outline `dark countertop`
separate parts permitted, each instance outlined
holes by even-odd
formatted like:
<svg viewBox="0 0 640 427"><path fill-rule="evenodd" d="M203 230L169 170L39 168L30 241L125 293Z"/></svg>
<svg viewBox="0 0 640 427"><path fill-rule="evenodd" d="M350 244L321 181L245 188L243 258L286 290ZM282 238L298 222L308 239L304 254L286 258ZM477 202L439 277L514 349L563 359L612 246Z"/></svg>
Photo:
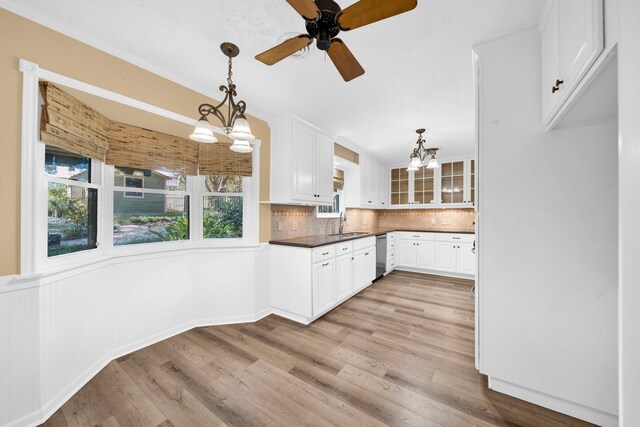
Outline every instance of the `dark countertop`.
<svg viewBox="0 0 640 427"><path fill-rule="evenodd" d="M462 231L439 231L420 229L384 229L378 228L359 232L360 233L365 233L353 236L339 236L317 235L307 236L289 239L277 240L273 240L269 242L271 244L309 248L313 248L337 243L371 236L375 236L392 232L417 232L440 233L469 234L475 234L474 232Z"/></svg>

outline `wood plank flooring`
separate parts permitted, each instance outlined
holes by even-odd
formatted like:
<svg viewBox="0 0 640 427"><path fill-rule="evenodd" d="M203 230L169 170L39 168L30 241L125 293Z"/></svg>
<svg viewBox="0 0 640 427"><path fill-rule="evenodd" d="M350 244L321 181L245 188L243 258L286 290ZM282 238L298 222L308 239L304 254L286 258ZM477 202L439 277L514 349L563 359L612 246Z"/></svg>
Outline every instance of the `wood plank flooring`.
<svg viewBox="0 0 640 427"><path fill-rule="evenodd" d="M371 286L309 326L303 326L276 316L270 316L255 323L194 329L113 361L75 395L44 424L48 426L413 426L584 426L589 424L487 389L487 381L474 369L474 310L470 281L396 271Z"/></svg>

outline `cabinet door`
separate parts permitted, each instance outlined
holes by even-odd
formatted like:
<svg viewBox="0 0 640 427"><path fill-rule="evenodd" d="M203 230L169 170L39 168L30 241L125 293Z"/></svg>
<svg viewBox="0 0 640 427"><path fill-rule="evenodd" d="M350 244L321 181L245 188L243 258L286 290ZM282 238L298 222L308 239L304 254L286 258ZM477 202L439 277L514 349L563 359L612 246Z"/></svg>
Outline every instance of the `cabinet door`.
<svg viewBox="0 0 640 427"><path fill-rule="evenodd" d="M316 135L316 130L309 126L301 122L294 120L292 123L292 163L293 185L292 198L296 200L307 201L316 201L315 182Z"/></svg>
<svg viewBox="0 0 640 427"><path fill-rule="evenodd" d="M457 244L446 242L437 242L436 247L436 269L444 271L452 271L452 272L456 270L456 248Z"/></svg>
<svg viewBox="0 0 640 427"><path fill-rule="evenodd" d="M336 303L335 280L335 260L332 259L325 262L316 264L313 267L313 315L315 316L329 309Z"/></svg>
<svg viewBox="0 0 640 427"><path fill-rule="evenodd" d="M561 84L559 90L553 90L556 80L561 79L560 58L560 19L559 0L551 0L549 9L543 19L541 27L542 73L542 98L543 120L545 123L551 120L558 108L561 102L564 88Z"/></svg>
<svg viewBox="0 0 640 427"><path fill-rule="evenodd" d="M315 177L316 187L315 192L319 197L315 198L318 202L331 204L333 200L333 172L334 144L332 139L318 131L316 139L316 150Z"/></svg>
<svg viewBox="0 0 640 427"><path fill-rule="evenodd" d="M603 49L603 27L602 0L559 0L560 18L561 61L560 66L562 75L564 90L569 93L578 83Z"/></svg>
<svg viewBox="0 0 640 427"><path fill-rule="evenodd" d="M397 265L403 267L416 267L417 263L417 250L416 241L408 240L398 239L397 256Z"/></svg>
<svg viewBox="0 0 640 427"><path fill-rule="evenodd" d="M442 205L462 205L464 202L464 194L466 177L465 172L464 160L459 161L443 163L440 169L441 178L440 195Z"/></svg>
<svg viewBox="0 0 640 427"><path fill-rule="evenodd" d="M336 264L336 276L337 298L338 301L348 297L353 291L354 277L353 266L354 260L351 254L337 259Z"/></svg>
<svg viewBox="0 0 640 427"><path fill-rule="evenodd" d="M388 171L387 167L383 165L378 165L378 193L381 207L387 207L388 203L388 192L389 188Z"/></svg>
<svg viewBox="0 0 640 427"><path fill-rule="evenodd" d="M475 274L475 255L472 251L473 245L472 243L458 243L456 250L456 264L457 272L467 274Z"/></svg>
<svg viewBox="0 0 640 427"><path fill-rule="evenodd" d="M435 269L435 242L421 241L416 243L416 267L424 269Z"/></svg>
<svg viewBox="0 0 640 427"><path fill-rule="evenodd" d="M353 262L354 268L354 290L357 292L365 288L375 277L376 262L375 259L375 248L369 248L371 249L361 251L355 254Z"/></svg>
<svg viewBox="0 0 640 427"><path fill-rule="evenodd" d="M366 207L372 207L374 206L372 177L373 177L372 167L373 165L371 160L364 156L360 156L360 170L361 192L361 206Z"/></svg>

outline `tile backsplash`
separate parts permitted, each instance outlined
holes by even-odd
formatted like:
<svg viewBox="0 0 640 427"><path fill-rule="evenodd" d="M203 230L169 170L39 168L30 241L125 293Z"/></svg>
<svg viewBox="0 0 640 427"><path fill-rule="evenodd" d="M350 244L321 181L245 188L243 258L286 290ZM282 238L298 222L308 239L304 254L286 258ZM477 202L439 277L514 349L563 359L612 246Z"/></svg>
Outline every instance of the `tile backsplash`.
<svg viewBox="0 0 640 427"><path fill-rule="evenodd" d="M365 231L380 228L415 228L427 230L448 231L474 231L475 213L473 209L393 209L389 210L351 209L347 208L346 213L345 232L354 231ZM337 218L316 218L316 207L309 206L271 205L271 240L279 240L314 235L337 233L339 221Z"/></svg>

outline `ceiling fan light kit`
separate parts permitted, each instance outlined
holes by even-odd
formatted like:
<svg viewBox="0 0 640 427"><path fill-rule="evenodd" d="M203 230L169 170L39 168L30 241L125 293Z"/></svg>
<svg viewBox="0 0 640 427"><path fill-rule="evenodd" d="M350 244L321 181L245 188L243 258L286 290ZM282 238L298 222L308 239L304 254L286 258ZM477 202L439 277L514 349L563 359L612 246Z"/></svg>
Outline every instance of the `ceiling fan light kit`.
<svg viewBox="0 0 640 427"><path fill-rule="evenodd" d="M327 52L330 58L345 81L349 81L363 75L365 71L343 41L336 36L342 31L349 31L414 9L417 5L417 0L361 0L343 10L334 0L286 0L305 21L307 33L291 38L268 50L256 56L256 59L267 65L273 65L285 58L307 47L315 40L317 48Z"/></svg>
<svg viewBox="0 0 640 427"><path fill-rule="evenodd" d="M423 127L415 131L419 136L416 143L418 146L412 152L410 156L410 161L406 171L417 171L424 166L428 169L436 169L440 167L438 160L435 158L439 149L437 148L425 148L424 146L425 140L422 134L426 131Z"/></svg>
<svg viewBox="0 0 640 427"><path fill-rule="evenodd" d="M195 141L203 143L214 143L218 141L213 132L213 128L206 117L212 115L216 117L221 121L223 131L233 140L233 144L229 148L233 151L241 153L249 153L254 151L249 142L255 140L255 136L252 134L249 123L244 114L246 109L246 103L243 101L236 102L234 98L237 94L236 87L232 80L232 58L236 57L239 53L239 49L234 43L226 42L221 44L220 48L224 55L228 57L228 71L227 86L222 85L218 88L225 93L225 97L218 105L214 105L205 103L200 105L198 109L200 117L190 138ZM227 118L221 110L226 105L227 109Z"/></svg>

